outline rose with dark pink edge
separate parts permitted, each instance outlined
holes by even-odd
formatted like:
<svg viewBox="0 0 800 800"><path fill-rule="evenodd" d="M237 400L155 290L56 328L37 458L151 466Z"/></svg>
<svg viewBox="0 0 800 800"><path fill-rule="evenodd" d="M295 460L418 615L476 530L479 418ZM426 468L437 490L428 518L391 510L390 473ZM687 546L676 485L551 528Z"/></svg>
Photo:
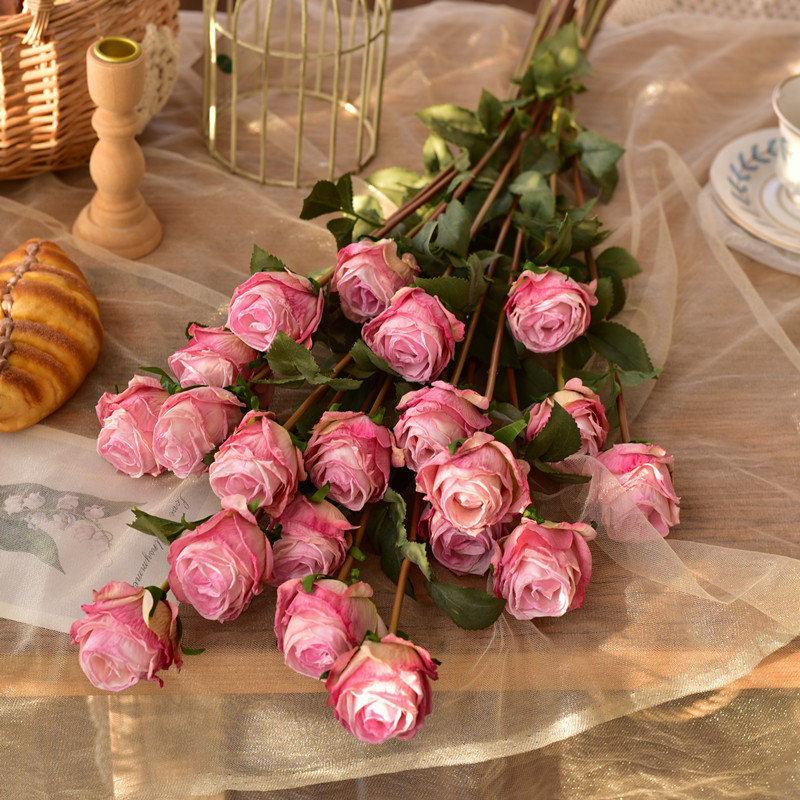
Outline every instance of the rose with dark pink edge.
<svg viewBox="0 0 800 800"><path fill-rule="evenodd" d="M404 463L402 451L397 447L392 432L387 428L374 422L368 415L358 412L334 412L328 411L323 413L319 421L314 427L304 454L305 466L312 481L318 488L330 483L329 499L353 511L359 511L368 503L381 499L386 492L393 467L401 467Z"/></svg>
<svg viewBox="0 0 800 800"><path fill-rule="evenodd" d="M448 448L451 443L468 437L477 431L489 427L491 421L485 412L489 406L489 399L471 390L459 389L443 381L435 381L432 385L407 393L401 399L397 406L400 416L394 430L398 445L403 449L407 466L415 471L433 456Z"/></svg>
<svg viewBox="0 0 800 800"><path fill-rule="evenodd" d="M554 404L557 403L571 415L577 424L581 439L581 445L578 453L593 455L603 448L609 431L609 425L604 406L598 395L583 384L579 378L571 378L563 388L531 408L525 437L529 441L539 434L549 420Z"/></svg>
<svg viewBox="0 0 800 800"><path fill-rule="evenodd" d="M250 373L247 366L258 357L257 351L248 345L233 333L223 327L209 328L192 324L189 328L191 339L188 345L170 356L167 363L182 387L205 385L220 387L234 385L240 376L246 379Z"/></svg>
<svg viewBox="0 0 800 800"><path fill-rule="evenodd" d="M220 447L209 469L209 480L212 491L220 498L230 495L243 495L248 503L258 499L260 508L273 517L282 514L287 505L295 496L299 482L306 478L302 455L286 429L275 420L275 416L271 412L249 411L233 432Z"/></svg>
<svg viewBox="0 0 800 800"><path fill-rule="evenodd" d="M274 627L279 651L284 654L286 664L298 673L317 679L330 669L337 658L357 647L369 630L382 637L387 631L371 598L374 591L367 583L359 582L349 585L334 579L316 579L308 592L303 586L303 580L296 578L282 583L278 588Z"/></svg>
<svg viewBox="0 0 800 800"><path fill-rule="evenodd" d="M405 380L415 383L427 383L439 376L453 357L455 344L464 338L464 325L442 305L440 300L417 287L406 287L399 290L392 298L388 307L380 314L362 327L362 337L367 346L381 358Z"/></svg>
<svg viewBox="0 0 800 800"><path fill-rule="evenodd" d="M257 351L264 352L269 350L278 332L283 332L297 342L310 348L312 335L316 330L322 318L324 299L323 295L306 277L287 272L257 272L235 289L230 302L226 326L243 341Z"/></svg>
<svg viewBox="0 0 800 800"><path fill-rule="evenodd" d="M330 575L338 571L344 562L351 542L350 531L355 527L334 504L325 501L314 503L299 493L281 515L273 520L275 526L280 526L280 538L273 543L274 569L270 583L276 586L287 580L314 574Z"/></svg>
<svg viewBox="0 0 800 800"><path fill-rule="evenodd" d="M613 474L648 521L662 536L666 537L671 527L679 523L679 506L680 500L675 491L672 479L673 457L659 446L641 443L622 443L598 454L594 457Z"/></svg>
<svg viewBox="0 0 800 800"><path fill-rule="evenodd" d="M242 403L231 393L221 388L204 386L185 390L170 396L162 407L153 430L154 454L158 463L181 478L203 473L208 469L202 460L225 440L242 417Z"/></svg>
<svg viewBox="0 0 800 800"><path fill-rule="evenodd" d="M264 583L272 572L273 556L268 541L242 496L236 495L222 500L222 510L192 530L185 532L171 544L168 555L170 587L179 601L191 605L203 618L225 622L235 619L250 605L251 599L262 591Z"/></svg>
<svg viewBox="0 0 800 800"><path fill-rule="evenodd" d="M530 493L527 478L531 467L528 463L515 458L510 449L487 432L479 431L469 438L453 453L443 451L423 465L417 473L417 485L437 512L454 527L474 535L521 512L530 504Z"/></svg>
<svg viewBox="0 0 800 800"><path fill-rule="evenodd" d="M508 322L514 338L534 353L551 353L561 349L584 333L589 325L591 318L591 307L598 303L595 296L596 280L586 286L555 270L549 269L540 273L525 270L511 287L505 309Z"/></svg>
<svg viewBox="0 0 800 800"><path fill-rule="evenodd" d="M141 680L157 681L161 687L164 683L157 673L168 668L173 664L180 670L182 663L177 624L178 610L176 605L164 599L153 605L153 595L147 590L122 582L111 582L99 591L93 591L93 603L81 606L87 617L73 623L70 630L71 643L79 646L79 662L88 679L96 688L112 691L123 691Z"/></svg>
<svg viewBox="0 0 800 800"><path fill-rule="evenodd" d="M506 609L514 618L527 620L539 617L557 617L581 606L584 601L586 585L591 581L592 556L587 542L595 538L596 532L591 526L583 523L568 523L538 522L525 517L512 532L497 543L492 560L492 589L495 595L506 600Z"/></svg>
<svg viewBox="0 0 800 800"><path fill-rule="evenodd" d="M413 738L423 725L426 717L432 711L432 689L429 682L438 678L436 664L426 650L389 632L377 642L368 638L358 647L340 656L334 663L325 684L329 692L328 705L333 707L335 717L350 734L363 741L378 744L393 738L404 740Z"/></svg>

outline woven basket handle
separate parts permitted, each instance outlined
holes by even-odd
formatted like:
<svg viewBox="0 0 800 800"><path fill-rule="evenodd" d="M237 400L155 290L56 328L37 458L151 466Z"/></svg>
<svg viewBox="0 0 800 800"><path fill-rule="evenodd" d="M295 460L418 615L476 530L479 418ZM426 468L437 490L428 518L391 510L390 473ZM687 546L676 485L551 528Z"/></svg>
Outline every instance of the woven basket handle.
<svg viewBox="0 0 800 800"><path fill-rule="evenodd" d="M27 13L31 14L33 18L30 27L22 40L23 44L33 45L41 43L42 38L44 35L49 22L50 16L55 0L24 0L23 5L23 13Z"/></svg>

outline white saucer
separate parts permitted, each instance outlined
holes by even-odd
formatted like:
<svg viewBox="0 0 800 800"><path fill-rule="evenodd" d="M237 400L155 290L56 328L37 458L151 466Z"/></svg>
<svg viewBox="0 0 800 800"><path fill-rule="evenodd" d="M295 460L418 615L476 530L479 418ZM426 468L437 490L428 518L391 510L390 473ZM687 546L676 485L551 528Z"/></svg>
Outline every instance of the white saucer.
<svg viewBox="0 0 800 800"><path fill-rule="evenodd" d="M800 253L800 209L792 203L788 193L775 176L774 163L778 153L780 134L777 127L752 132L729 143L715 157L710 170L710 182L715 196L724 210L736 223L755 236L774 245Z"/></svg>

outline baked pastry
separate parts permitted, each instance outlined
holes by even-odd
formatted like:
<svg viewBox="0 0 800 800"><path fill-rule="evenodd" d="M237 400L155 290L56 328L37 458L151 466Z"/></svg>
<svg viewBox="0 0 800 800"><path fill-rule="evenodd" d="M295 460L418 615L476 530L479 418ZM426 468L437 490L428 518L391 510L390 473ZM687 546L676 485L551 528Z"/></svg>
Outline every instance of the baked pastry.
<svg viewBox="0 0 800 800"><path fill-rule="evenodd" d="M73 395L97 361L102 343L103 333L97 301L81 271L57 245L49 241L32 238L0 261L0 432L16 431L33 425L60 407Z"/></svg>

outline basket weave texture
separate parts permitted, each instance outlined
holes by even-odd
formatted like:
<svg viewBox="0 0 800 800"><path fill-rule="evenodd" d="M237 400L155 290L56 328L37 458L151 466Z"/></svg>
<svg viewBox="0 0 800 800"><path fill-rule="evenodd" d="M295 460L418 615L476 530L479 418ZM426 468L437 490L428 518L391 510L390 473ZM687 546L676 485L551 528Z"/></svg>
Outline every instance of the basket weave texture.
<svg viewBox="0 0 800 800"><path fill-rule="evenodd" d="M104 36L126 36L141 43L148 25L167 26L177 35L179 0L36 0L26 0L22 13L0 17L0 180L24 178L81 164L88 160L97 137L90 123L95 107L89 96L86 81L86 53L89 46Z"/></svg>

